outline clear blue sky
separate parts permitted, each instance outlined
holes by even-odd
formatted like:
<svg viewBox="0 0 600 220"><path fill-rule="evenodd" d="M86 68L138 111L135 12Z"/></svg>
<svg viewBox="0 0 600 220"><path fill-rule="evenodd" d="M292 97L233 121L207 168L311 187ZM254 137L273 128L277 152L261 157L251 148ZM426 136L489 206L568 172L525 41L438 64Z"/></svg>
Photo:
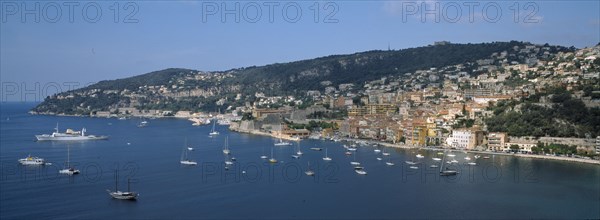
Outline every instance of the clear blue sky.
<svg viewBox="0 0 600 220"><path fill-rule="evenodd" d="M54 91L49 85L77 82L82 85L101 80L127 77L171 67L178 67L202 70L225 70L233 68L299 60L335 54L345 54L378 49L400 49L427 45L442 40L461 43L517 40L580 47L592 46L600 42L600 1L555 1L535 2L531 5L518 1L480 2L471 13L463 1L352 1L327 3L319 0L318 22L315 23L315 1L299 1L288 4L287 11L283 9L288 0L273 7L273 23L269 21L270 7L263 2L241 1L182 1L178 2L156 1L137 2L126 9L126 2L117 2L120 8L118 22L114 22L114 1L91 2L103 11L96 23L89 22L96 16L94 5L83 2L73 8L72 23L69 19L69 6L59 2L44 1L12 2L1 1L0 11L0 66L2 86L2 101L41 99ZM233 14L225 14L226 22L221 21L223 6L233 10L237 2L239 6L240 22L236 22ZM433 9L439 3L440 22L435 21L434 15L422 15L423 6ZM132 17L138 23L124 23L124 18L136 8L138 12ZM295 23L290 22L296 15L295 6L299 6L303 13ZM256 23L249 22L256 18L257 6L260 6L261 16ZM38 95L23 94L25 90L37 90ZM333 23L323 22L335 10L332 19ZM60 7L61 17L57 18L57 7ZM33 10L39 2L39 11ZM39 22L35 22L35 16L39 16ZM23 14L26 9L34 11ZM82 9L88 4L87 12ZM514 14L519 15L516 23ZM497 9L502 13L497 17ZM41 83L37 89L35 82Z"/></svg>

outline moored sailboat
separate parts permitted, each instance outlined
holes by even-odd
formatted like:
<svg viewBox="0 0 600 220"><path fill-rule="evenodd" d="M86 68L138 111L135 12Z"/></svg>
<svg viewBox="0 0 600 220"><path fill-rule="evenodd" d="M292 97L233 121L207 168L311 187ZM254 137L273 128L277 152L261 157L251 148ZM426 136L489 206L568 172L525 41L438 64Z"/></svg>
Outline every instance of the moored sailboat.
<svg viewBox="0 0 600 220"><path fill-rule="evenodd" d="M216 118L214 121L213 119L213 124L211 132L209 132L209 136L214 136L219 135L219 132L215 130L216 122Z"/></svg>
<svg viewBox="0 0 600 220"><path fill-rule="evenodd" d="M330 161L333 159L329 157L328 156L328 148L326 148L325 155L326 156L322 159L325 161Z"/></svg>
<svg viewBox="0 0 600 220"><path fill-rule="evenodd" d="M182 151L181 160L180 158L180 163L184 165L197 165L197 162L193 161L194 160L189 159L189 155L188 154L189 150L187 148L187 141L186 139L186 144L183 149Z"/></svg>
<svg viewBox="0 0 600 220"><path fill-rule="evenodd" d="M75 175L80 173L80 171L79 170L74 168L75 167L70 166L70 147L68 144L67 149L68 147L68 153L66 165L64 169L60 170L59 171L60 174Z"/></svg>
<svg viewBox="0 0 600 220"><path fill-rule="evenodd" d="M127 190L128 191L123 192L118 190L118 172L119 171L115 170L115 191L106 190L112 198L116 199L125 200L136 200L139 195L137 192L134 192L130 191L130 180L128 177Z"/></svg>

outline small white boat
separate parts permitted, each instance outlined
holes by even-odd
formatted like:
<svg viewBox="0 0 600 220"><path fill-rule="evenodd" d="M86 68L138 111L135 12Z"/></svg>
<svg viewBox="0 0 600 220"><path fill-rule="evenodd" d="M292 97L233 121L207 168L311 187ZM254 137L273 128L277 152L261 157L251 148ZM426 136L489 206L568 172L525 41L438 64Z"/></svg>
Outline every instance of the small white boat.
<svg viewBox="0 0 600 220"><path fill-rule="evenodd" d="M214 136L219 135L219 132L215 130L215 128L216 120L213 120L213 124L211 132L209 132L209 136Z"/></svg>
<svg viewBox="0 0 600 220"><path fill-rule="evenodd" d="M356 160L356 154L354 154L354 158L353 161L350 162L351 165L356 166L360 166L361 163Z"/></svg>
<svg viewBox="0 0 600 220"><path fill-rule="evenodd" d="M442 176L451 176L456 175L459 173L455 170L443 170L445 171L441 171L440 174Z"/></svg>
<svg viewBox="0 0 600 220"><path fill-rule="evenodd" d="M439 155L443 155L445 153L441 152L436 153Z"/></svg>
<svg viewBox="0 0 600 220"><path fill-rule="evenodd" d="M419 158L424 158L424 156L420 154L417 154L416 157Z"/></svg>
<svg viewBox="0 0 600 220"><path fill-rule="evenodd" d="M187 147L187 148L189 151L193 151L195 149L191 147Z"/></svg>
<svg viewBox="0 0 600 220"><path fill-rule="evenodd" d="M33 157L30 155L28 155L28 157L21 159L18 160L18 162L22 165L48 165L44 162L46 161L42 158L37 157Z"/></svg>
<svg viewBox="0 0 600 220"><path fill-rule="evenodd" d="M214 136L219 135L219 132L215 131L211 132L210 131L209 136Z"/></svg>
<svg viewBox="0 0 600 220"><path fill-rule="evenodd" d="M470 162L466 164L473 166L474 166L477 164L474 162Z"/></svg>
<svg viewBox="0 0 600 220"><path fill-rule="evenodd" d="M375 159L377 159L377 160L381 161L383 159L379 157Z"/></svg>
<svg viewBox="0 0 600 220"><path fill-rule="evenodd" d="M490 157L488 156L484 156L483 159L490 159Z"/></svg>
<svg viewBox="0 0 600 220"><path fill-rule="evenodd" d="M436 165L430 165L430 168L438 168L440 166Z"/></svg>
<svg viewBox="0 0 600 220"><path fill-rule="evenodd" d="M269 160L270 163L277 163L277 161L273 156L273 148L271 148L271 158Z"/></svg>
<svg viewBox="0 0 600 220"><path fill-rule="evenodd" d="M444 170L443 164L443 160L442 159L442 164L440 166L440 176L453 176L458 174L458 171L450 169L447 166ZM446 161L449 162L451 161ZM445 157L444 158L445 160Z"/></svg>
<svg viewBox="0 0 600 220"><path fill-rule="evenodd" d="M391 154L387 152L385 150L385 147L382 153L383 156L388 156Z"/></svg>
<svg viewBox="0 0 600 220"><path fill-rule="evenodd" d="M440 158L431 158L435 161L440 161L442 159Z"/></svg>
<svg viewBox="0 0 600 220"><path fill-rule="evenodd" d="M452 154L448 154L449 157L455 157L457 155Z"/></svg>
<svg viewBox="0 0 600 220"><path fill-rule="evenodd" d="M327 147L326 149L325 156L323 159L325 161L330 161L333 159L329 157L328 157L327 153L328 151Z"/></svg>
<svg viewBox="0 0 600 220"><path fill-rule="evenodd" d="M323 148L318 148L314 147L309 149L316 151L321 151L322 149Z"/></svg>
<svg viewBox="0 0 600 220"><path fill-rule="evenodd" d="M267 159L268 157L264 155L260 156L261 159Z"/></svg>
<svg viewBox="0 0 600 220"><path fill-rule="evenodd" d="M471 160L471 158L467 156L468 157L463 158L466 160Z"/></svg>
<svg viewBox="0 0 600 220"><path fill-rule="evenodd" d="M292 145L292 143L284 141L283 141L280 137L279 142L275 143L274 146L287 146Z"/></svg>
<svg viewBox="0 0 600 220"><path fill-rule="evenodd" d="M308 162L308 167L306 172L305 170L305 174L308 176L314 176L315 174L315 173L310 167L310 162Z"/></svg>
<svg viewBox="0 0 600 220"><path fill-rule="evenodd" d="M355 151L358 149L356 148L349 148L346 150L351 151Z"/></svg>
<svg viewBox="0 0 600 220"><path fill-rule="evenodd" d="M228 137L226 137L224 145L222 152L227 155L231 153L230 149L229 151L228 141Z"/></svg>
<svg viewBox="0 0 600 220"><path fill-rule="evenodd" d="M479 159L480 157L480 155L475 155L474 157L475 159Z"/></svg>
<svg viewBox="0 0 600 220"><path fill-rule="evenodd" d="M381 150L379 149L374 149L374 152L377 153L381 152Z"/></svg>
<svg viewBox="0 0 600 220"><path fill-rule="evenodd" d="M357 169L354 171L358 174L363 175L367 175L367 172L365 170L361 169Z"/></svg>
<svg viewBox="0 0 600 220"><path fill-rule="evenodd" d="M303 153L301 150L299 142L297 142L297 145L298 149L296 153L296 154L300 156L304 154Z"/></svg>
<svg viewBox="0 0 600 220"><path fill-rule="evenodd" d="M226 165L233 165L233 162L228 160L224 162Z"/></svg>
<svg viewBox="0 0 600 220"><path fill-rule="evenodd" d="M418 169L418 167L416 166L411 166L408 168L413 169Z"/></svg>
<svg viewBox="0 0 600 220"><path fill-rule="evenodd" d="M72 167L68 167L70 168L67 168L60 170L59 171L60 174L75 175L80 173L80 171L79 170Z"/></svg>
<svg viewBox="0 0 600 220"><path fill-rule="evenodd" d="M458 161L456 160L453 160L449 162L453 163L458 163Z"/></svg>
<svg viewBox="0 0 600 220"><path fill-rule="evenodd" d="M180 164L187 165L197 165L197 162L194 161L190 159L189 158L188 151L190 151L185 149L185 147L182 151L181 159L180 160ZM185 145L187 145L187 140L186 138ZM188 148L187 146L186 148Z"/></svg>
<svg viewBox="0 0 600 220"><path fill-rule="evenodd" d="M146 127L148 124L148 122L144 120L145 121L140 122L138 125L138 127L142 128L140 127Z"/></svg>
<svg viewBox="0 0 600 220"><path fill-rule="evenodd" d="M345 155L349 155L347 156L352 155L352 152L347 151L346 150Z"/></svg>
<svg viewBox="0 0 600 220"><path fill-rule="evenodd" d="M184 165L197 165L197 162L189 160L181 160L180 163Z"/></svg>
<svg viewBox="0 0 600 220"><path fill-rule="evenodd" d="M394 166L395 164L391 162L386 162L386 165L390 166Z"/></svg>
<svg viewBox="0 0 600 220"><path fill-rule="evenodd" d="M405 161L406 164L413 165L418 164L416 162L410 161Z"/></svg>
<svg viewBox="0 0 600 220"><path fill-rule="evenodd" d="M297 159L301 157L298 155L291 155L291 157Z"/></svg>
<svg viewBox="0 0 600 220"><path fill-rule="evenodd" d="M59 171L60 174L75 175L80 173L81 172L77 169L74 169L76 168L70 166L70 146L68 146L68 155L67 159L66 166L64 169L60 170Z"/></svg>

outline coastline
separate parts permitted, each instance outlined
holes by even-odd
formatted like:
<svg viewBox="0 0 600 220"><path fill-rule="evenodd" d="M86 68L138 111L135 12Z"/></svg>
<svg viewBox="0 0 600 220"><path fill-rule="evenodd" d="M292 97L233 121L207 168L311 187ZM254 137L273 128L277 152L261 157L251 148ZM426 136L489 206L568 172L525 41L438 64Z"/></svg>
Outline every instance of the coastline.
<svg viewBox="0 0 600 220"><path fill-rule="evenodd" d="M587 159L566 157L555 156L539 155L532 154L508 153L496 152L484 151L462 150L442 148L424 148L412 146L407 145L395 144L384 142L369 140L359 139L343 138L342 141L365 141L388 147L406 149L413 149L433 151L465 152L469 153L478 154L493 155L512 156L526 158L541 159L550 160L571 162L591 164L600 165L600 160ZM266 136L269 136L275 138L280 138L288 140L293 140L293 139L284 137L280 137L274 134L259 131L251 130L243 130L230 126L229 130L237 132ZM318 140L327 140L322 138Z"/></svg>
<svg viewBox="0 0 600 220"><path fill-rule="evenodd" d="M553 160L560 161L574 162L591 164L600 165L600 160L587 159L567 157L554 156L540 155L532 154L510 153L495 152L485 151L461 150L441 148L423 148L392 144L388 143L382 143L376 142L379 144L384 146L396 148L411 149L425 150L432 151L439 151L460 152L464 152L476 154L494 155L511 156L526 158L541 159Z"/></svg>
<svg viewBox="0 0 600 220"><path fill-rule="evenodd" d="M526 158L540 159L561 161L592 164L600 165L600 160L587 159L567 157L553 156L531 154L509 153L484 151L462 150L443 148L425 148L406 145L396 144L372 140L362 139L344 138L341 140L352 142L361 141L365 141L388 147L406 149L414 149L434 151L464 152L478 154L495 155L512 156ZM267 136L275 138L278 138L290 141L296 141L299 139L283 135L277 135L273 133L259 131L257 130L243 130L236 126L231 126L236 123L232 123L229 127L229 130L236 132L256 135ZM85 115L72 115L48 113L39 113L30 111L29 113L33 115L47 115L54 116L77 117L104 118L112 118L110 117L101 117ZM162 116L144 116L138 115L133 117L152 117L164 119L164 118L173 119L187 119L191 117ZM322 138L321 138L318 140L327 140Z"/></svg>
<svg viewBox="0 0 600 220"><path fill-rule="evenodd" d="M254 130L248 130L236 128L235 127L230 125L228 129L235 132L251 134L256 135L267 136L275 138L278 138L290 141L298 141L299 139L283 135L278 135L271 133Z"/></svg>

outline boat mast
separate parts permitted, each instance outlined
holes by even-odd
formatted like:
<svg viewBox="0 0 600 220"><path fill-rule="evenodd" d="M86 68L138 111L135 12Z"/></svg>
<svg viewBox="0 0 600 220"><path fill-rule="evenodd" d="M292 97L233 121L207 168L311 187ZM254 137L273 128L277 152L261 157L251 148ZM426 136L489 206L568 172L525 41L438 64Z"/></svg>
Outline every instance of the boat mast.
<svg viewBox="0 0 600 220"><path fill-rule="evenodd" d="M115 169L115 192L119 191L118 190L118 169Z"/></svg>
<svg viewBox="0 0 600 220"><path fill-rule="evenodd" d="M68 153L67 164L67 168L70 168L70 145L68 145Z"/></svg>
<svg viewBox="0 0 600 220"><path fill-rule="evenodd" d="M446 156L445 152L444 152L440 166L440 174L442 172L444 164L445 156Z"/></svg>
<svg viewBox="0 0 600 220"><path fill-rule="evenodd" d="M182 150L181 158L180 160L182 161L187 160L187 156L186 151L187 150L185 144L184 147Z"/></svg>

